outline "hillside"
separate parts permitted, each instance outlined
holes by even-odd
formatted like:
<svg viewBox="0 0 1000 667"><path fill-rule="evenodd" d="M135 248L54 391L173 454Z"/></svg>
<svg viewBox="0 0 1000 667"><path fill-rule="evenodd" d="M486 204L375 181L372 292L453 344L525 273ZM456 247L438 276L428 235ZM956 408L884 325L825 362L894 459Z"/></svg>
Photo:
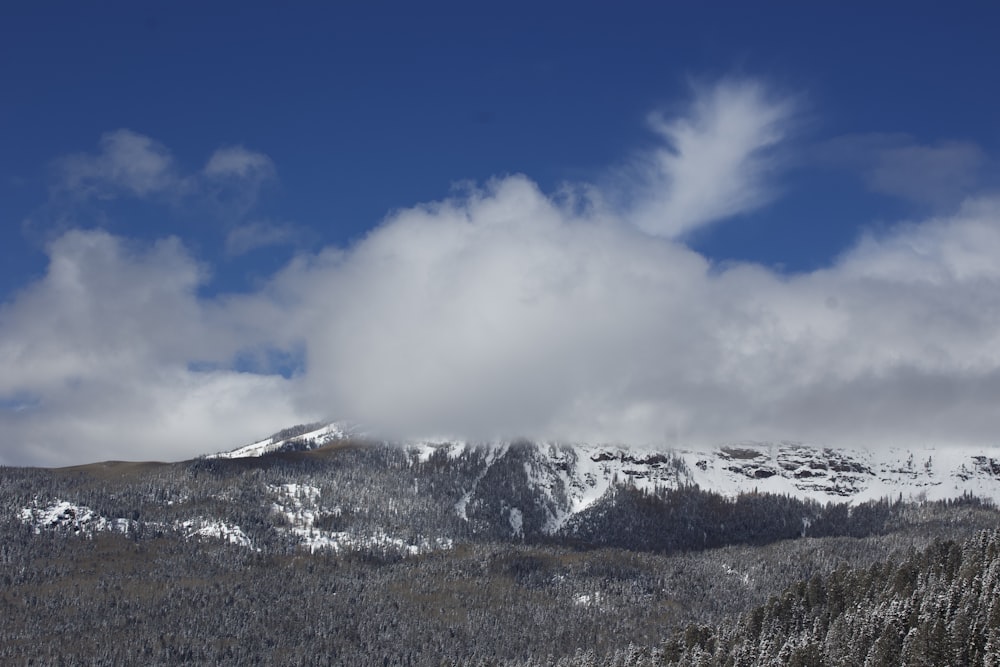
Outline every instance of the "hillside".
<svg viewBox="0 0 1000 667"><path fill-rule="evenodd" d="M106 665L142 659L163 664L198 662L241 664L258 660L288 664L527 664L532 660L623 660L631 647L648 658L667 649L689 657L693 646L669 643L689 627L712 627L711 637L728 638L741 631L736 619L796 582L891 561L900 562L939 539L963 540L998 524L992 502L999 484L989 453L946 451L923 453L812 450L802 446L745 444L708 451L664 451L520 441L480 444L443 442L383 443L338 424L312 424L287 430L231 453L174 463L109 462L63 469L0 468L0 558L5 565L5 614L0 659L17 662L68 655ZM129 640L112 647L99 638L113 627L130 628ZM51 622L43 629L27 621L43 611Z"/></svg>

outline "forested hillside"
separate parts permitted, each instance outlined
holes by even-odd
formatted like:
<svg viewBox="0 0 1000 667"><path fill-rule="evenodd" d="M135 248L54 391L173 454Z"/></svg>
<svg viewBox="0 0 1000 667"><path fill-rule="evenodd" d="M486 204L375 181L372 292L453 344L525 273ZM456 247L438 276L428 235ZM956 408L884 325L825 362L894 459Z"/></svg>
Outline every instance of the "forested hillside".
<svg viewBox="0 0 1000 667"><path fill-rule="evenodd" d="M253 458L210 458L178 463L105 463L63 470L0 468L0 563L2 571L0 662L48 664L308 664L397 665L480 664L776 664L862 664L875 649L897 656L956 650L964 628L984 638L959 656L979 665L991 651L997 535L979 531L997 526L997 511L969 495L947 502L905 502L898 497L850 506L761 493L724 497L689 485L640 487L626 476L576 513L566 514L574 489L553 482L527 444L512 446L503 458L487 448L423 453L361 440L344 439L316 449L290 447ZM682 462L663 459L664 478L683 479Z"/></svg>
<svg viewBox="0 0 1000 667"><path fill-rule="evenodd" d="M618 650L610 662L633 665L789 665L793 666L848 665L893 666L1000 665L1000 530L983 531L965 542L937 541L924 550L897 561L876 562L867 567L848 568L845 564L825 576L819 574L798 582L733 622L717 627L694 625L659 646Z"/></svg>

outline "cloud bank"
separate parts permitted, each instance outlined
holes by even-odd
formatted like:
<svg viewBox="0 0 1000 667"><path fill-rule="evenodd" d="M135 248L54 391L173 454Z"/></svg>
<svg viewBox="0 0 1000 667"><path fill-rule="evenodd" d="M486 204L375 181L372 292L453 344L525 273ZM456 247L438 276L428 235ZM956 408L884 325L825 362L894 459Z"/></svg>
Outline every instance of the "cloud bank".
<svg viewBox="0 0 1000 667"><path fill-rule="evenodd" d="M775 193L775 155L786 142L780 128L794 120L794 107L755 84L727 83L700 94L683 117L656 125L668 145L645 163L626 207L616 194L578 186L573 197L547 195L522 174L498 178L452 198L395 212L353 246L299 255L257 292L206 298L198 290L211 276L176 238L143 247L99 231L70 231L49 245L49 272L0 308L0 429L5 435L2 463L64 464L104 458L179 458L242 444L292 423L327 417L353 419L394 435L517 436L684 446L743 440L794 439L833 445L994 445L1000 424L1000 199L971 197L951 213L900 224L887 232L865 236L829 266L810 273L786 275L755 264L716 265L682 243L692 230L761 206ZM239 174L254 164L234 154L219 159L218 168Z"/></svg>

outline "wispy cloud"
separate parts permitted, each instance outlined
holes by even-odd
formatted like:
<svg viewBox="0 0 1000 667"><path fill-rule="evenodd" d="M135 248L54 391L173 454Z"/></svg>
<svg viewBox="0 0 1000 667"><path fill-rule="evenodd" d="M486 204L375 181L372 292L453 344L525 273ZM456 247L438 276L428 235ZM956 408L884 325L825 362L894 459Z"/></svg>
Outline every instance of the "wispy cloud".
<svg viewBox="0 0 1000 667"><path fill-rule="evenodd" d="M981 148L970 142L944 141L933 144L921 144L909 135L873 133L840 137L822 144L818 152L822 162L857 170L871 191L939 209L955 206L981 186L983 175L989 161Z"/></svg>
<svg viewBox="0 0 1000 667"><path fill-rule="evenodd" d="M102 135L97 152L73 154L59 158L54 162L56 177L53 190L59 201L58 209L71 211L81 202L92 200L110 200L128 197L144 200L164 201L176 205L210 203L220 216L230 221L240 218L253 208L263 187L276 178L276 168L268 155L239 146L222 147L214 151L200 170L185 170L180 167L169 150L152 138L127 129L119 129Z"/></svg>
<svg viewBox="0 0 1000 667"><path fill-rule="evenodd" d="M296 244L303 237L303 232L299 227L289 223L277 223L266 221L255 221L239 225L231 229L226 236L225 245L226 254L233 257L243 255L258 249L270 247Z"/></svg>
<svg viewBox="0 0 1000 667"><path fill-rule="evenodd" d="M777 150L786 139L794 123L797 106L792 98L777 95L758 82L733 80L698 89L690 108L681 117L650 116L650 127L665 141L665 146L648 154L637 168L639 178L629 187L641 189L639 194L631 193L632 218L640 228L650 233L671 238L679 237L700 227L763 206L775 196L776 188L772 179L779 164Z"/></svg>
<svg viewBox="0 0 1000 667"><path fill-rule="evenodd" d="M262 153L251 151L241 146L233 146L216 150L210 157L203 170L204 174L211 178L233 178L263 180L273 177L275 173L274 165L270 158Z"/></svg>
<svg viewBox="0 0 1000 667"><path fill-rule="evenodd" d="M209 199L218 216L230 222L237 221L250 212L256 204L264 186L276 178L277 171L271 159L262 153L249 150L241 146L219 148L210 157L198 178L198 187L200 192Z"/></svg>
<svg viewBox="0 0 1000 667"><path fill-rule="evenodd" d="M182 186L183 180L177 173L173 157L166 147L150 138L126 129L121 129L101 135L99 152L95 154L79 153L60 158L55 162L59 177L56 187L77 196L107 199L125 195L144 197L174 191Z"/></svg>

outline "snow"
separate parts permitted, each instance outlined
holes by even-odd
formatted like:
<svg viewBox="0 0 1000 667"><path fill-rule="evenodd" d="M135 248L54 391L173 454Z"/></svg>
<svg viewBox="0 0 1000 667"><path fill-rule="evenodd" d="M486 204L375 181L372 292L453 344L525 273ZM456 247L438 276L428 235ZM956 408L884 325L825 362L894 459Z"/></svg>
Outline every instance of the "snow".
<svg viewBox="0 0 1000 667"><path fill-rule="evenodd" d="M509 522L514 536L521 537L523 536L523 514L518 508L511 508L509 511Z"/></svg>
<svg viewBox="0 0 1000 667"><path fill-rule="evenodd" d="M321 505L321 488L312 485L293 482L266 487L275 497L271 512L282 515L289 525L277 528L295 537L296 541L311 552L323 549L331 549L338 552L371 549L397 552L404 555L416 555L438 550L447 550L453 548L453 541L448 537L422 538L410 542L377 529L367 534L345 531L329 531L316 528L315 524L320 517L341 514L340 507L327 508ZM58 530L88 536L101 531L128 533L136 526L136 522L126 519L103 517L89 507L61 500L45 504L36 500L31 506L21 509L17 515L21 521L33 526L36 534L46 530ZM145 523L147 527L179 533L186 539L215 539L234 546L260 551L240 526L218 519L199 516L175 521L171 524Z"/></svg>
<svg viewBox="0 0 1000 667"><path fill-rule="evenodd" d="M36 535L45 530L62 530L91 536L95 533L105 531L123 533L128 533L133 524L130 520L122 518L109 519L98 514L88 507L61 500L57 500L45 506L40 505L37 500L30 506L22 509L19 513L19 517L22 522L33 526Z"/></svg>
<svg viewBox="0 0 1000 667"><path fill-rule="evenodd" d="M833 450L796 442L742 442L714 448L632 448L620 446L545 442L537 444L538 457L524 467L528 481L545 495L546 532L555 532L571 517L592 505L614 485L627 483L645 491L691 485L729 497L753 491L787 495L802 499L855 503L888 497L919 501L952 498L968 493L1000 503L1000 447L984 448L929 447L873 449L855 448ZM470 453L473 449L486 448L486 460L482 472L454 505L456 514L467 521L469 504L475 498L477 486L490 467L507 453L508 441L475 444L448 436L407 441L402 444L420 462L427 462L436 452L443 451L450 461ZM282 440L266 439L209 458L236 458L258 456L277 450L292 440L313 441L319 446L360 432L345 422L334 422L293 438ZM291 522L307 520L295 512L308 512L308 508L293 508ZM680 469L669 460L680 459Z"/></svg>
<svg viewBox="0 0 1000 667"><path fill-rule="evenodd" d="M136 527L137 522L122 518L105 518L88 507L61 500L56 500L44 506L37 500L30 506L22 509L19 513L19 517L22 522L33 526L36 535L44 530L56 530L70 532L90 537L99 532L129 533ZM187 539L195 537L204 537L223 540L227 543L249 548L253 546L250 540L239 527L219 520L198 517L193 519L178 521L169 526L157 523L146 523L148 527L179 532Z"/></svg>
<svg viewBox="0 0 1000 667"><path fill-rule="evenodd" d="M636 487L651 491L661 487L674 488L689 481L687 477L679 478L677 469L664 462L667 457L663 453L617 447L582 445L564 445L556 443L543 443L538 445L539 459L525 466L525 471L530 483L544 492L552 509L542 531L554 534L574 515L590 507L615 484L630 480ZM556 493L557 489L562 491L563 499Z"/></svg>
<svg viewBox="0 0 1000 667"><path fill-rule="evenodd" d="M1000 448L939 448L831 449L790 442L764 443L743 442L715 448L664 450L601 445L567 445L539 442L524 464L525 483L539 495L540 506L548 516L541 529L549 535L558 532L572 516L589 508L615 485L626 484L650 492L690 485L728 497L754 492L778 494L825 503L831 502L854 504L886 498L920 502L955 498L967 493L1000 504ZM467 508L476 499L477 487L489 468L506 455L507 447L504 443L485 444L485 464L454 506L457 515L468 521ZM516 535L518 520L512 512L506 517Z"/></svg>
<svg viewBox="0 0 1000 667"><path fill-rule="evenodd" d="M415 453L419 462L426 463L437 451L444 451L449 460L453 460L466 452L470 445L466 440L444 437L431 437L406 442L404 446L410 451Z"/></svg>
<svg viewBox="0 0 1000 667"><path fill-rule="evenodd" d="M1000 462L1000 449L946 447L890 448L868 450L859 448L833 450L793 443L739 445L728 449L748 458L733 458L724 447L708 451L678 451L692 473L693 481L703 489L729 496L755 491L788 495L803 499L856 503L885 498L899 498L916 501L949 499L968 493L1000 503L1000 475L990 469L991 461Z"/></svg>
<svg viewBox="0 0 1000 667"><path fill-rule="evenodd" d="M328 549L338 552L345 551L359 551L369 549L395 552L404 555L414 556L433 551L452 549L453 541L449 538L440 538L433 539L423 538L416 543L409 543L402 539L379 531L368 534L358 534L345 531L324 531L308 528L293 528L290 532L300 538L300 543L312 553L319 550Z"/></svg>
<svg viewBox="0 0 1000 667"><path fill-rule="evenodd" d="M246 548L253 548L252 542L239 526L227 523L223 521L201 517L175 522L174 527L185 535L186 540L196 537L201 538L205 537L221 540L230 544Z"/></svg>
<svg viewBox="0 0 1000 667"><path fill-rule="evenodd" d="M721 567L725 573L730 576L738 578L742 583L743 585L748 586L750 585L750 577L748 573L741 573L737 571L724 562Z"/></svg>
<svg viewBox="0 0 1000 667"><path fill-rule="evenodd" d="M565 498L567 494L569 477L563 467L569 464L566 460L566 451L557 449L547 444L538 444L538 452L543 455L536 459L532 459L524 463L525 476L532 487L543 492L547 501L544 505L547 518L542 530L549 534L555 532L568 518L570 514L556 492L557 489L562 491Z"/></svg>
<svg viewBox="0 0 1000 667"><path fill-rule="evenodd" d="M525 466L529 481L552 500L554 488L563 487L567 496L563 511L550 525L550 531L557 529L567 518L588 508L615 484L628 484L646 491L690 485L729 497L756 491L826 502L860 503L889 497L915 501L950 499L968 493L1000 504L1000 448L944 448L830 449L795 443L741 443L723 447L695 450L650 449L585 445L562 446L538 444L542 466ZM671 461L679 459L680 467Z"/></svg>
<svg viewBox="0 0 1000 667"><path fill-rule="evenodd" d="M207 455L205 458L228 459L258 457L278 450L289 442L298 441L305 442L314 441L318 447L334 441L347 438L355 434L355 430L345 422L332 422L310 432L284 439L267 438L236 449L231 451Z"/></svg>
<svg viewBox="0 0 1000 667"><path fill-rule="evenodd" d="M268 491L276 496L277 500L272 505L272 512L283 516L290 525L297 528L311 528L319 517L321 511L320 507L321 491L318 487L304 484L287 483L276 486L268 486ZM341 508L335 507L325 513L338 516L342 514Z"/></svg>
<svg viewBox="0 0 1000 667"><path fill-rule="evenodd" d="M454 440L438 441L425 440L402 445L423 462L440 451L450 460L465 456L462 467L475 462L477 469L452 506L456 515L468 522L471 508L482 507L479 486L490 470L508 455L516 454L520 471L504 465L504 475L514 472L533 494L538 504L525 506L519 493L503 503L499 520L508 523L513 537L524 537L527 521L541 521L542 532L556 535L570 518L589 508L616 485L627 485L650 492L690 485L729 497L751 492L778 494L816 501L855 504L878 499L930 501L954 498L967 494L1000 503L1000 448L918 447L828 449L795 442L742 442L714 448L664 449L542 442L526 449L506 441L477 444ZM299 480L291 479L265 487L277 530L309 552L325 549L336 551L377 550L413 555L454 546L448 537L392 534L397 531L355 519L344 521L345 509L325 500L321 487ZM87 536L100 532L132 533L140 524L130 519L104 517L90 507L61 499L36 500L16 514L37 533L50 530ZM200 516L167 523L143 523L144 527L181 534L185 539L212 539L243 548L257 548L242 527L214 518ZM298 437L321 442L347 436L339 424L330 424ZM283 444L267 440L220 456L229 457L258 455ZM227 491L216 496L226 502L237 502ZM419 477L414 479L415 494L420 485Z"/></svg>
<svg viewBox="0 0 1000 667"><path fill-rule="evenodd" d="M410 543L379 530L366 534L347 531L333 531L318 529L315 525L318 519L324 516L340 516L343 512L341 507L326 507L321 504L322 494L320 487L296 483L286 483L267 488L276 497L272 506L272 512L284 517L290 526L277 528L295 538L297 542L312 553L319 550L328 549L338 552L370 549L396 552L405 555L417 555L436 550L451 549L454 543L448 538L422 538L415 543Z"/></svg>
<svg viewBox="0 0 1000 667"><path fill-rule="evenodd" d="M588 593L576 594L573 598L574 604L578 606L588 607L600 605L601 601L601 593L599 591L592 593Z"/></svg>
<svg viewBox="0 0 1000 667"><path fill-rule="evenodd" d="M501 442L487 448L485 465L473 482L470 489L457 501L455 508L457 515L468 522L467 510L467 506L478 486L487 473L492 464L503 457L507 452L509 448L509 442ZM463 442L460 446L464 453L466 445ZM451 456L451 449L449 449L449 456Z"/></svg>

